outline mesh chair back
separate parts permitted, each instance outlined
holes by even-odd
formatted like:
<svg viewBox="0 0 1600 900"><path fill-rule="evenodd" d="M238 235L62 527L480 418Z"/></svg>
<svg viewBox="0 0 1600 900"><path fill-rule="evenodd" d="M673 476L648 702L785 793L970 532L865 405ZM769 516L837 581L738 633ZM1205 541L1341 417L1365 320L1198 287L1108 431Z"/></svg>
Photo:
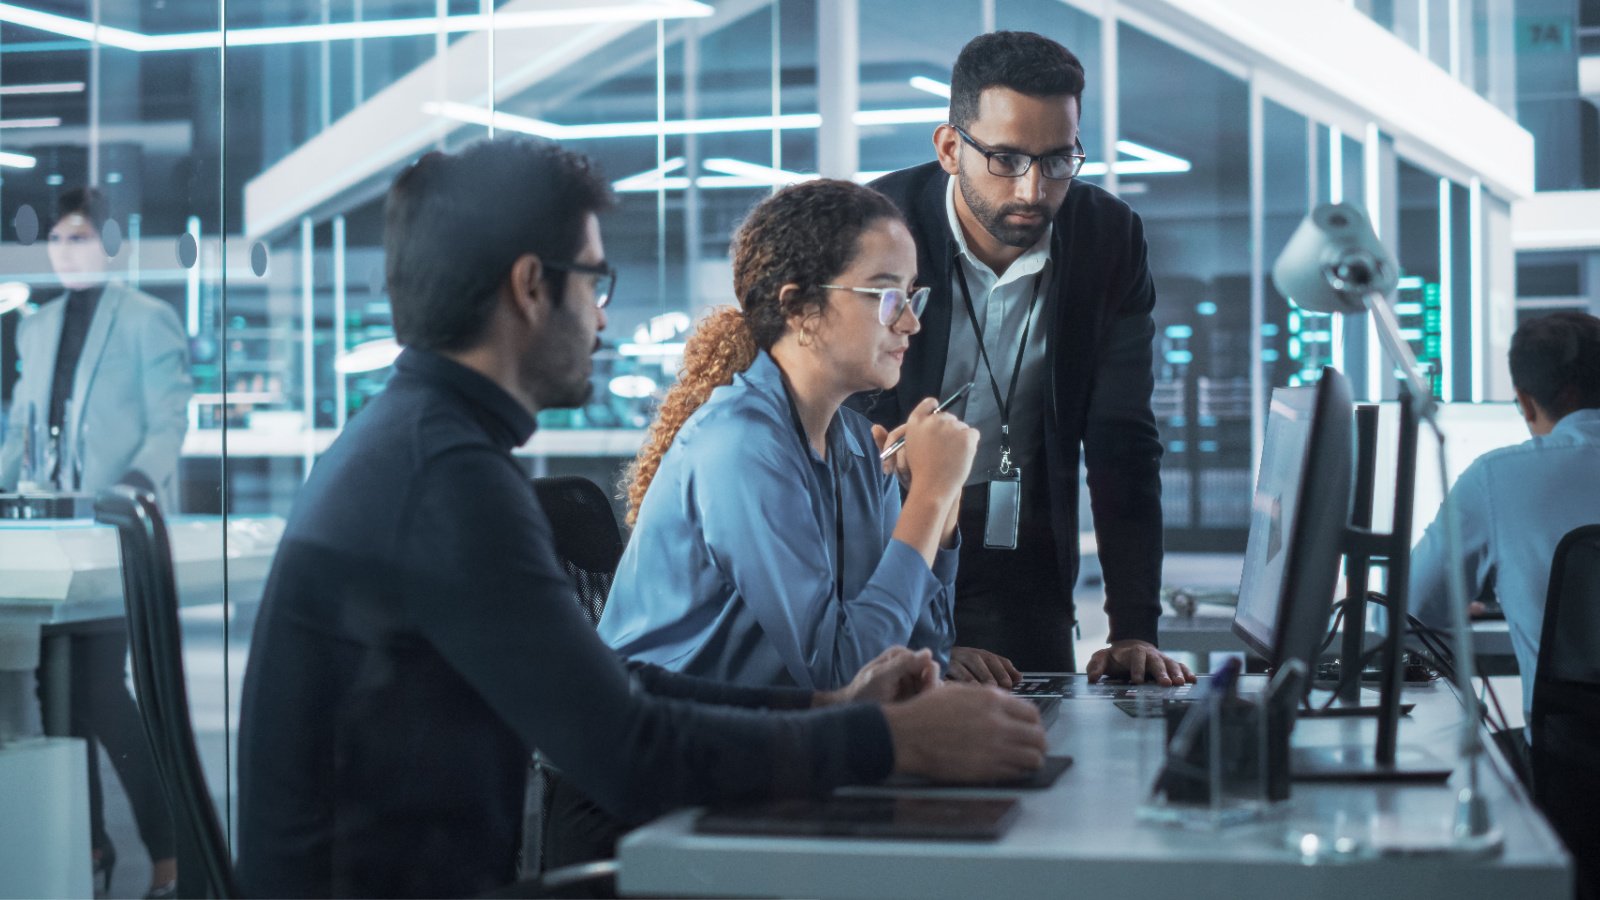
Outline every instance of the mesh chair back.
<svg viewBox="0 0 1600 900"><path fill-rule="evenodd" d="M580 605L593 623L598 624L623 548L621 535L614 512L604 491L588 479L575 476L533 478L533 486L539 502L552 526L557 556L573 582Z"/></svg>
<svg viewBox="0 0 1600 900"><path fill-rule="evenodd" d="M128 618L133 674L141 717L181 840L193 853L182 854L184 865L180 867L180 896L236 897L228 849L202 770L193 734L185 682L173 562L167 528L152 494L118 485L100 493L95 500L95 520L116 527L122 559L122 577Z"/></svg>
<svg viewBox="0 0 1600 900"><path fill-rule="evenodd" d="M1594 804L1600 796L1600 772L1594 763L1600 758L1600 524L1579 527L1566 535L1556 549L1546 601L1529 725L1535 800L1572 853L1575 862L1578 897L1600 900L1600 827L1594 815Z"/></svg>

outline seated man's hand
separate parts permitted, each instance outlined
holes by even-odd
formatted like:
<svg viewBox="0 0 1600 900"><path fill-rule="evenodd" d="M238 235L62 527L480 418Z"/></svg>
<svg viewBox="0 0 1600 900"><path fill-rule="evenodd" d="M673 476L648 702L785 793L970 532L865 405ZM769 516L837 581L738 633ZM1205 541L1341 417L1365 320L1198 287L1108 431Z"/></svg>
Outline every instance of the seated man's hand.
<svg viewBox="0 0 1600 900"><path fill-rule="evenodd" d="M957 646L952 649L948 678L957 681L991 684L1008 689L1021 681L1021 674L1009 659L988 651L972 647Z"/></svg>
<svg viewBox="0 0 1600 900"><path fill-rule="evenodd" d="M835 691L819 692L814 699L815 707L839 703L862 702L888 703L908 699L939 683L939 668L928 649L912 651L902 646L895 646L885 651L864 666L846 686Z"/></svg>
<svg viewBox="0 0 1600 900"><path fill-rule="evenodd" d="M1196 678L1189 668L1166 655L1149 642L1129 639L1115 642L1093 654L1085 671L1090 683L1097 682L1103 675L1126 676L1134 685L1150 681L1164 686L1182 682L1195 683Z"/></svg>
<svg viewBox="0 0 1600 900"><path fill-rule="evenodd" d="M963 684L949 684L904 702L883 707L894 745L895 771L950 782L985 782L1021 777L1043 766L1047 743L1036 706L991 687Z"/></svg>

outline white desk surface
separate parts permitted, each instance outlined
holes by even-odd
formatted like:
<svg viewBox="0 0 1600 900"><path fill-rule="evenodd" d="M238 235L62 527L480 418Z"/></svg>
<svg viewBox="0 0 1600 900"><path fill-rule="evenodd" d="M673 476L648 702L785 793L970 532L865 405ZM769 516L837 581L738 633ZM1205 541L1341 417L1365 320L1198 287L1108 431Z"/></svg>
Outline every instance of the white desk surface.
<svg viewBox="0 0 1600 900"><path fill-rule="evenodd" d="M1153 773L1157 755L1139 750L1158 740L1159 719L1132 719L1104 698L1066 700L1050 731L1051 752L1072 754L1077 763L1044 792L999 792L1022 799L1021 815L1001 841L990 843L699 836L690 832L695 810L680 810L628 835L619 847L621 891L671 896L940 897L1163 897L1232 900L1242 897L1432 897L1534 900L1570 897L1570 860L1492 748L1480 783L1505 838L1503 854L1489 861L1471 862L1449 857L1378 857L1308 864L1288 840L1304 830L1364 840L1378 830L1418 838L1448 835L1455 795L1453 784L1296 784L1280 818L1216 831L1188 831L1136 820L1144 773ZM1456 701L1447 688L1438 686L1407 693L1419 708L1401 723L1400 743L1425 745L1444 758L1452 756ZM1303 746L1372 741L1373 720L1321 719L1298 722L1293 740Z"/></svg>
<svg viewBox="0 0 1600 900"><path fill-rule="evenodd" d="M120 570L120 554L115 529L87 520L0 521L0 621L21 619L46 624L121 616L124 608ZM280 517L218 516L178 516L168 522L180 604L186 606L223 602L225 595L237 599L258 599L285 523Z"/></svg>
<svg viewBox="0 0 1600 900"><path fill-rule="evenodd" d="M1214 604L1202 604L1193 617L1183 617L1166 605L1158 624L1158 639L1162 649L1172 652L1204 653L1213 652L1243 652L1247 647L1232 631L1233 608ZM1474 648L1478 655L1514 657L1508 626L1504 620L1483 620L1472 623ZM1368 632L1364 643L1369 649L1378 645L1382 636L1376 632ZM1327 651L1329 659L1340 651L1340 641L1336 638Z"/></svg>

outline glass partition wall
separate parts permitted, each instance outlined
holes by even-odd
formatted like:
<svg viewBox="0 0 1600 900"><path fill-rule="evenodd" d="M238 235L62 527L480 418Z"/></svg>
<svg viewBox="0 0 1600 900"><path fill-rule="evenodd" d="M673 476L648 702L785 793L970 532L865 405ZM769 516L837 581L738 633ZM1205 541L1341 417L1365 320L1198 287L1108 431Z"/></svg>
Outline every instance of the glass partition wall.
<svg viewBox="0 0 1600 900"><path fill-rule="evenodd" d="M985 28L1035 29L1064 42L1085 64L1083 179L1117 192L1143 216L1158 293L1154 406L1166 453L1163 474L1169 549L1236 551L1242 546L1268 391L1308 381L1328 362L1383 390L1364 329L1296 311L1270 285L1270 264L1312 205L1338 199L1376 208L1406 271L1402 316L1413 316L1419 353L1437 361L1440 396L1466 400L1480 374L1471 368L1474 269L1481 266L1468 189L1408 160L1355 110L1321 108L1276 90L1226 54L1129 21L1105 20L1099 3L1052 0L967 0L932 8L905 0L853 4L855 28L827 28L821 0L659 0L553 4L519 0L299 0L276 4L141 3L136 0L59 0L0 8L0 298L26 297L0 316L0 416L19 417L19 324L66 293L47 249L63 195L93 185L108 203L99 238L111 279L164 305L180 325L189 381L176 499L165 508L183 537L185 660L206 774L225 822L231 822L238 693L263 576L300 484L323 450L384 384L397 348L383 279L382 194L399 168L422 153L512 131L553 137L596 158L619 196L601 226L620 277L586 407L544 413L537 437L519 452L530 475L577 473L611 488L681 363L683 339L706 308L732 302L728 238L749 207L776 187L817 173L828 141L853 141L858 180L932 159L931 130L944 119L950 67L962 44ZM107 841L120 850L111 894L142 895L150 873L118 775L101 755ZM822 114L830 73L856 80L855 136L841 139ZM1454 37L1429 13L1430 56L1473 45L1474 28ZM1483 57L1461 49L1456 65L1482 70Z"/></svg>

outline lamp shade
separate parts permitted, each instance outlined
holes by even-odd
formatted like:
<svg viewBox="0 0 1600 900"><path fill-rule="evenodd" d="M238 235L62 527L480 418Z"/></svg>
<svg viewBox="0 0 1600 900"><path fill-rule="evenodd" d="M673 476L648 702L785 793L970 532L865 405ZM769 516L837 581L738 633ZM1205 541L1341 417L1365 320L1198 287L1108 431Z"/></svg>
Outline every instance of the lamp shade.
<svg viewBox="0 0 1600 900"><path fill-rule="evenodd" d="M1362 298L1371 292L1386 295L1395 288L1398 278L1398 266L1392 253L1380 242L1364 212L1354 205L1340 203L1319 205L1302 221L1273 266L1272 279L1279 292L1302 308L1312 312L1353 314L1366 311Z"/></svg>

